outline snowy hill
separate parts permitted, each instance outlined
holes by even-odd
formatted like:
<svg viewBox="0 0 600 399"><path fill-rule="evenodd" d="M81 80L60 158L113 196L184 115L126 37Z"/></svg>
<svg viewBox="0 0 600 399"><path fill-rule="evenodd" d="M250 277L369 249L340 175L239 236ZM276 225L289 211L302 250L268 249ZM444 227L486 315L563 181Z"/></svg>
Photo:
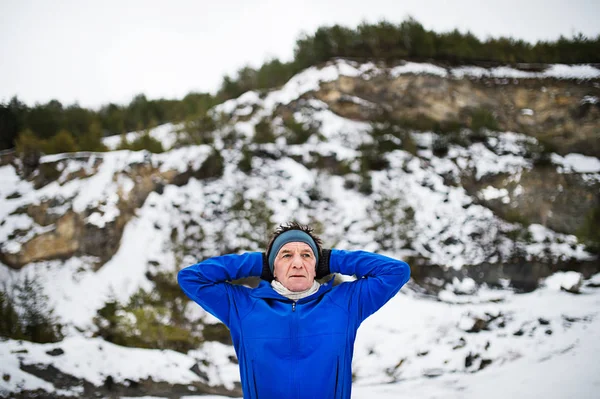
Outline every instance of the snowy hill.
<svg viewBox="0 0 600 399"><path fill-rule="evenodd" d="M462 141L445 141L441 132L398 129L334 112L323 87L351 78L372 79L427 75L449 80L479 79L574 80L581 86L600 77L600 70L587 66L550 66L545 72L533 73L507 69L458 68L449 70L435 65L410 63L390 69L338 60L321 68L310 68L290 80L283 88L266 93L248 92L211 110L215 127L204 144L189 145L190 138L206 135L201 126L162 125L149 132L171 150L161 154L121 151L92 154L65 154L43 157L40 169L26 179L19 174L19 164L0 166L0 256L0 278L9 294L27 278L38 282L66 337L60 342L40 344L10 339L0 342L0 395L47 393L56 396L91 397L95 391L103 395L171 397L204 393L239 396L239 377L233 349L225 339L207 339L216 321L197 306L160 289L159 284L171 287L178 269L220 253L262 250L274 225L293 219L314 225L328 247L371 250L410 261L415 279L359 329L354 360L354 397L538 397L596 397L599 388L598 355L600 280L598 260L576 236L521 218L509 218L511 205L534 193L526 178L541 170L568 188L554 196L567 199L577 189L594 198L600 191L600 159L577 153L552 153L543 168L530 153L540 142L533 136L518 132L485 130L485 137L474 139L467 130L458 133ZM145 349L113 344L105 331L110 320L119 320L115 330L132 346L153 347L144 337L144 311L163 300L169 305L157 317L160 325L178 324L190 330L189 342L198 342L197 347ZM364 113L381 105L355 95L342 101ZM560 225L560 200L547 214ZM115 303L114 319L102 316L108 303ZM535 281L532 292L523 293L524 282ZM109 137L105 145L114 149L119 137ZM568 382L556 387L546 384L563 379ZM26 305L15 301L17 311Z"/></svg>

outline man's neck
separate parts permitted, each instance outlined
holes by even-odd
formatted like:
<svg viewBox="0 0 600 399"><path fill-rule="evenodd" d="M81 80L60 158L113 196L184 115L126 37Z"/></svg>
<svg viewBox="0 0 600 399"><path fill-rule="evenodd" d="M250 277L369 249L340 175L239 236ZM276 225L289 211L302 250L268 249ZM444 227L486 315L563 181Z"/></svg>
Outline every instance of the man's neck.
<svg viewBox="0 0 600 399"><path fill-rule="evenodd" d="M297 292L295 292L290 290L284 286L277 280L273 280L271 283L272 288L278 293L283 296L291 300L297 301L298 300L309 296L317 292L320 286L320 285L317 281L313 281L313 285L306 290Z"/></svg>

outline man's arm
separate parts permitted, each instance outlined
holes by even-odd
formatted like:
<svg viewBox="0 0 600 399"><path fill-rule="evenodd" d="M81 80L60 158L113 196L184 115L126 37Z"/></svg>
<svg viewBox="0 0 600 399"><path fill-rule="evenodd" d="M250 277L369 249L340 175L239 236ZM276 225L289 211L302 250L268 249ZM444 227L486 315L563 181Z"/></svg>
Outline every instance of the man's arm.
<svg viewBox="0 0 600 399"><path fill-rule="evenodd" d="M229 327L231 304L237 294L245 288L232 285L227 282L250 276L261 276L263 269L263 254L259 252L252 252L239 255L233 254L210 258L197 264L182 269L178 274L178 283L186 295Z"/></svg>
<svg viewBox="0 0 600 399"><path fill-rule="evenodd" d="M410 268L407 263L386 256L364 251L349 251L332 249L329 258L329 268L331 273L340 273L346 275L355 275L358 280L348 284L348 293L350 297L346 298L350 306L358 311L358 320L359 324L370 315L380 308L397 293L400 289L410 278Z"/></svg>

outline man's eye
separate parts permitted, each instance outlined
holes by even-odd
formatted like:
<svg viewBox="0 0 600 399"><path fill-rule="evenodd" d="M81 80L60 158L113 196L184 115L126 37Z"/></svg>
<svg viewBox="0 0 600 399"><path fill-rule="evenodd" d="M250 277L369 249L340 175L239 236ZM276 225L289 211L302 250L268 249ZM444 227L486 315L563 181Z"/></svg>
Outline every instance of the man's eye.
<svg viewBox="0 0 600 399"><path fill-rule="evenodd" d="M284 254L282 257L284 258L289 257L291 256L288 254Z"/></svg>
<svg viewBox="0 0 600 399"><path fill-rule="evenodd" d="M302 255L306 258L310 258L311 257L310 254L304 254Z"/></svg>

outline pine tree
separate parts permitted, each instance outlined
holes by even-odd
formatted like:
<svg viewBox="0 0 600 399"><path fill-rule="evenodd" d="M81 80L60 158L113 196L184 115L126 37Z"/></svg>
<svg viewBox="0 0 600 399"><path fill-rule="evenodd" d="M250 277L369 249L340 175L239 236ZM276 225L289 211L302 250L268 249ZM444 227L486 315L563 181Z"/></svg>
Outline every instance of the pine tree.
<svg viewBox="0 0 600 399"><path fill-rule="evenodd" d="M9 105L0 104L0 150L8 149L14 147L16 138L20 129L18 117L10 107Z"/></svg>
<svg viewBox="0 0 600 399"><path fill-rule="evenodd" d="M16 150L23 167L22 173L27 176L37 168L39 164L44 142L40 139L30 130L28 129L21 132L17 138L16 143Z"/></svg>
<svg viewBox="0 0 600 399"><path fill-rule="evenodd" d="M16 288L16 301L20 314L21 325L23 337L31 341L41 343L56 342L62 339L61 326L57 323L53 314L53 310L48 306L48 298L44 293L41 284L36 280L26 276L20 284Z"/></svg>
<svg viewBox="0 0 600 399"><path fill-rule="evenodd" d="M14 307L14 304L11 297L4 291L0 291L0 337L16 339L23 339L22 328L19 318L19 316Z"/></svg>
<svg viewBox="0 0 600 399"><path fill-rule="evenodd" d="M107 147L103 144L102 139L103 135L102 128L99 122L95 121L90 124L90 125L86 133L78 137L77 143L80 149L84 151L91 151L100 152L107 151Z"/></svg>
<svg viewBox="0 0 600 399"><path fill-rule="evenodd" d="M73 136L68 130L62 129L46 143L45 147L46 153L50 154L57 153L61 153L74 152L78 151L78 147L76 142Z"/></svg>

